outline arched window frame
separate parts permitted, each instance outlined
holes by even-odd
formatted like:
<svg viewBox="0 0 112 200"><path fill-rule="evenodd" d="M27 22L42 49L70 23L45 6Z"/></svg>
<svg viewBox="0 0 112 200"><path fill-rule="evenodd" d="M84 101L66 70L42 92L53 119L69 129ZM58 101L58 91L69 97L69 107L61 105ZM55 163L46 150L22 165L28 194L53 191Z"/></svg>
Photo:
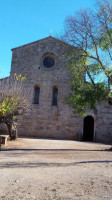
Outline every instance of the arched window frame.
<svg viewBox="0 0 112 200"><path fill-rule="evenodd" d="M39 104L39 100L40 92L40 85L35 85L34 88L34 93L33 104ZM36 90L37 90L37 91L36 92ZM37 97L37 95L38 95L38 96Z"/></svg>
<svg viewBox="0 0 112 200"><path fill-rule="evenodd" d="M57 86L53 86L52 91L52 106L57 106L58 105L58 101L59 91L59 87ZM54 93L55 89L57 90L57 97L55 97L56 93Z"/></svg>

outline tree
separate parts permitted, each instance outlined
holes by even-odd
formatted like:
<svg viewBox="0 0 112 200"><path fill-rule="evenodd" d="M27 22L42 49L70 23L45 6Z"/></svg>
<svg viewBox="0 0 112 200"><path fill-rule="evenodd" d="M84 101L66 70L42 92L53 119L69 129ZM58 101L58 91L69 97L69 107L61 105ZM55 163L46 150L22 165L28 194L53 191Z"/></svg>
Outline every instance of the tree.
<svg viewBox="0 0 112 200"><path fill-rule="evenodd" d="M7 126L9 134L10 139L16 139L17 137L17 130L16 126L17 122L17 116L21 116L23 113L26 107L28 107L32 100L31 95L31 91L26 91L27 85L27 81L25 80L26 78L20 74L20 75L17 76L16 74L13 76L8 77L10 78L2 79L2 81L0 83L0 123L5 123Z"/></svg>
<svg viewBox="0 0 112 200"><path fill-rule="evenodd" d="M100 102L104 100L111 99L111 95L112 73L112 1L102 0L104 1L97 1L96 7L91 10L86 9L86 10L82 9L73 16L68 16L65 21L65 29L64 34L61 38L66 42L76 47L77 48L72 48L72 51L68 52L68 62L69 68L72 72L71 87L72 93L67 97L66 102L74 108L74 112L85 116L85 110L90 106L92 110L96 107L96 102Z"/></svg>

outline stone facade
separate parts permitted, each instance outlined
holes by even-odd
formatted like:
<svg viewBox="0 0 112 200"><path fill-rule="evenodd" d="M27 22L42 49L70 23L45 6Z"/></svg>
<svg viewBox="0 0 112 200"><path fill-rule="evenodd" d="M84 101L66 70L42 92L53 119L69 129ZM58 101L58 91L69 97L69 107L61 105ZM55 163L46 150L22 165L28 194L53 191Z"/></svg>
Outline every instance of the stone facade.
<svg viewBox="0 0 112 200"><path fill-rule="evenodd" d="M31 92L33 98L35 91L35 87L40 87L39 100L39 104L34 104L33 99L29 108L25 112L21 118L18 123L18 134L22 136L32 136L48 138L72 139L75 140L83 140L84 130L85 123L92 123L91 119L93 119L93 125L90 126L88 130L92 129L93 134L90 140L96 141L97 142L112 143L112 106L108 105L108 103L103 103L97 106L94 112L88 110L86 114L92 118L89 119L88 117L86 121L81 117L74 114L72 108L65 104L64 100L66 96L70 93L70 78L71 76L67 68L66 63L67 59L65 55L69 48L73 48L67 44L57 39L50 36L41 40L25 45L12 49L12 56L11 73L11 77L14 73L26 75L27 81L27 86L26 90ZM57 105L52 105L53 99L53 88L58 88ZM49 57L51 60L51 62L54 62L52 67L47 66ZM88 119L91 121L87 121Z"/></svg>

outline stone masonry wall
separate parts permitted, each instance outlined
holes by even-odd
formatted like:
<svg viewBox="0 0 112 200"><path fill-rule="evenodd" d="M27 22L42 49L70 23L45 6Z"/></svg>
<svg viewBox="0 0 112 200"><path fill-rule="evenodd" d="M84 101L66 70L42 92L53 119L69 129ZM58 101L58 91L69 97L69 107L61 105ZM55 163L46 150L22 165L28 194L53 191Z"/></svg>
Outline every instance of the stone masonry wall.
<svg viewBox="0 0 112 200"><path fill-rule="evenodd" d="M65 54L67 50L67 45L51 37L45 39L32 43L33 44L23 46L12 50L13 53L12 58L11 75L15 73L19 74L22 73L27 77L28 87L26 90L31 90L32 98L34 94L34 86L39 84L40 88L39 105L32 103L29 109L28 108L20 121L19 119L18 131L19 129L19 135L25 135L41 137L60 138L65 138L72 139L81 140L82 134L83 120L81 117L74 115L71 108L64 103L64 98L69 94L70 90L70 75L67 69L66 62ZM43 55L48 52L52 52L55 56L55 65L51 69L43 67ZM57 86L59 91L58 98L58 106L52 106L52 96L53 86Z"/></svg>
<svg viewBox="0 0 112 200"><path fill-rule="evenodd" d="M109 105L108 102L103 102L99 104L98 104L96 109L97 109L96 121L95 134L95 140L99 142L107 143L108 144L112 144L112 105Z"/></svg>

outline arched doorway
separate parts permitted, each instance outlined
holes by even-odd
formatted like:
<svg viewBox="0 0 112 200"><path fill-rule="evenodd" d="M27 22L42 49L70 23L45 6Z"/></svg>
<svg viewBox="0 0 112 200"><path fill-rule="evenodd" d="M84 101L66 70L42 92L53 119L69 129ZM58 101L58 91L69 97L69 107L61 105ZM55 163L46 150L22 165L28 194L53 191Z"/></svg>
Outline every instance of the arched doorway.
<svg viewBox="0 0 112 200"><path fill-rule="evenodd" d="M83 134L83 141L94 141L94 118L92 116L88 116L84 118Z"/></svg>

